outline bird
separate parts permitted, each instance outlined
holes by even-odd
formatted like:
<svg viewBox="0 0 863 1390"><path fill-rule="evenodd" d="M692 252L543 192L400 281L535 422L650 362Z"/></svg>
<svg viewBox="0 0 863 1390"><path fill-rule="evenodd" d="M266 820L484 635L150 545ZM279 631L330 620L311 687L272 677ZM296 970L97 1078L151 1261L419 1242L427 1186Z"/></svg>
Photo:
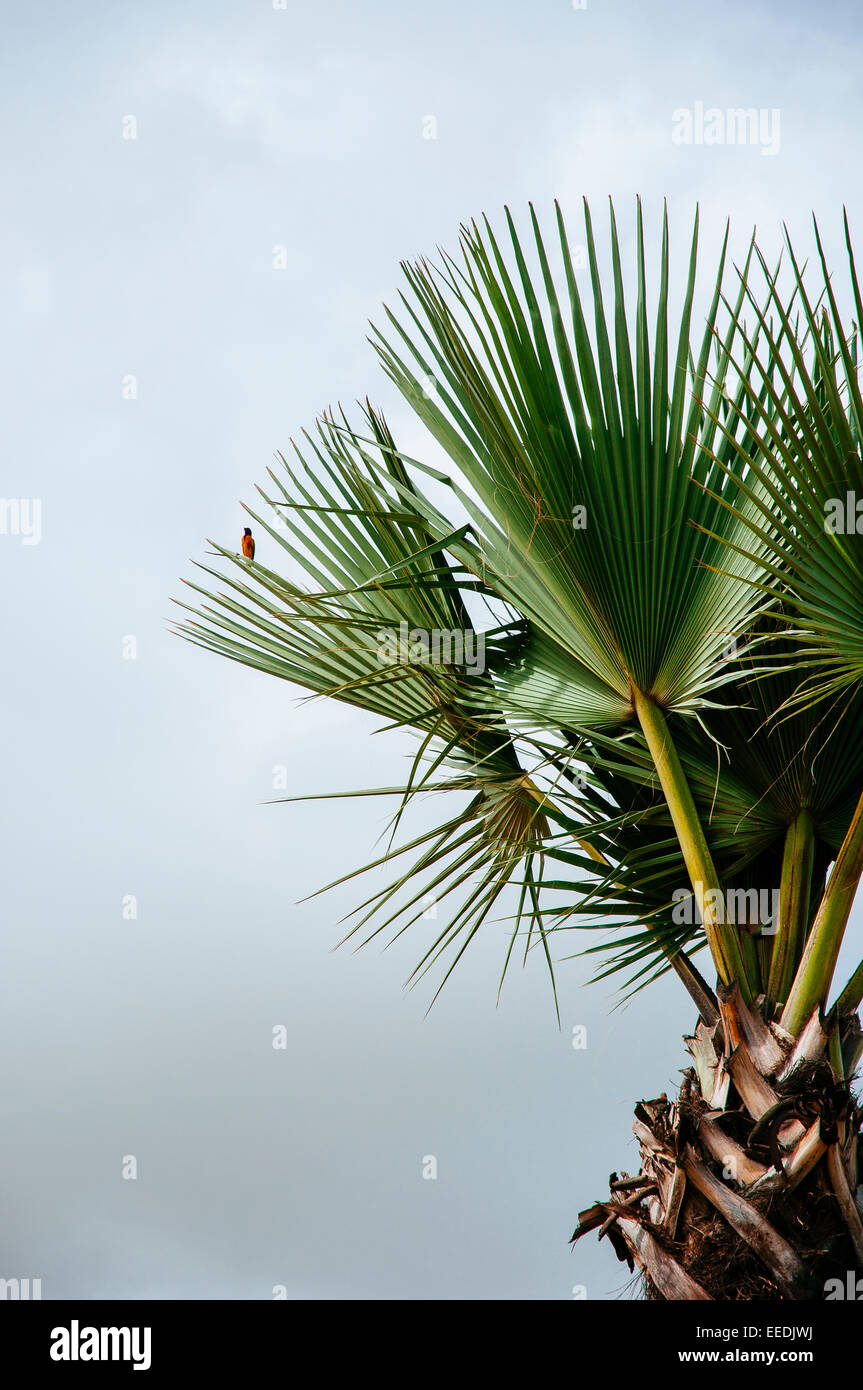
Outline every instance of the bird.
<svg viewBox="0 0 863 1390"><path fill-rule="evenodd" d="M254 559L255 551L255 543L250 528L245 528L241 542L242 554L250 561Z"/></svg>

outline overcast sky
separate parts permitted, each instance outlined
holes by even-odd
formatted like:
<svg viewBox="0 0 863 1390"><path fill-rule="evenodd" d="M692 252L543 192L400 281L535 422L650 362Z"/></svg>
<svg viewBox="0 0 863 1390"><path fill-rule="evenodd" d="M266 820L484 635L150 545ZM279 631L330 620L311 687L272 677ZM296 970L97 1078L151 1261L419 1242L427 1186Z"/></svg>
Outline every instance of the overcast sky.
<svg viewBox="0 0 863 1390"><path fill-rule="evenodd" d="M2 496L40 502L40 534L0 535L5 662L0 1174L0 1276L41 1278L43 1297L271 1297L280 1284L290 1297L569 1299L576 1284L597 1300L618 1296L628 1280L605 1243L567 1244L579 1210L604 1193L610 1170L637 1166L632 1104L676 1085L693 1012L676 982L665 982L623 1011L580 959L560 965L561 1030L540 959L513 973L495 1008L504 929L488 928L425 1019L430 989L401 990L430 922L388 951L331 952L362 883L298 905L300 898L373 855L386 810L375 802L271 806L273 766L286 765L295 794L399 782L411 744L402 736L373 736L374 719L330 702L299 707L296 689L183 644L167 628L207 536L234 547L271 457L328 405L372 396L409 452L425 447L366 344L367 322L398 294L400 259L455 245L461 220L533 203L547 225L557 196L575 230L585 194L604 228L604 198L613 194L627 250L639 192L652 238L667 196L678 285L696 201L701 204L707 265L729 215L738 252L756 222L766 251L779 247L782 220L808 253L813 208L840 278L843 202L862 248L860 10L855 3L645 3L641 0L473 0L383 3L151 0L146 5L21 3L2 6ZM763 109L765 138L747 146L674 142L675 111ZM587 1026L588 1049L571 1048L575 1024ZM257 558L276 565L278 550L264 537Z"/></svg>

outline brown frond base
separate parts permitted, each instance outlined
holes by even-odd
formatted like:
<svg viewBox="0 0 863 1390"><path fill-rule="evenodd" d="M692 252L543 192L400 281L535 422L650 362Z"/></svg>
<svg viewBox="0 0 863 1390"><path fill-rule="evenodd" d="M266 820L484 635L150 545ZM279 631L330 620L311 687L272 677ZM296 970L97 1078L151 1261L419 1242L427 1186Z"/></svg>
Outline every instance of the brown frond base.
<svg viewBox="0 0 863 1390"><path fill-rule="evenodd" d="M580 1214L573 1241L592 1230L609 1239L619 1258L641 1274L646 1299L746 1301L822 1300L829 1280L863 1275L863 1218L857 1199L861 1114L847 1081L837 1076L826 1057L830 1038L816 1014L797 1041L763 1018L758 1007L745 1006L736 987L720 998L720 1020L713 1028L701 1023L687 1045L696 1065L686 1070L677 1100L664 1096L637 1104L633 1129L640 1143L641 1168L638 1176L611 1174L609 1196Z"/></svg>
<svg viewBox="0 0 863 1390"><path fill-rule="evenodd" d="M793 1296L746 1241L707 1204L694 1201L681 1215L686 1232L685 1241L666 1243L669 1250L687 1272L712 1299L720 1301L775 1301ZM766 1203L753 1203L777 1233L793 1247L809 1275L796 1296L823 1299L826 1282L837 1277L844 1288L848 1270L863 1272L832 1193L825 1191L820 1177L809 1180L794 1193L776 1197ZM642 1270L643 1294L648 1300L665 1298L646 1272Z"/></svg>

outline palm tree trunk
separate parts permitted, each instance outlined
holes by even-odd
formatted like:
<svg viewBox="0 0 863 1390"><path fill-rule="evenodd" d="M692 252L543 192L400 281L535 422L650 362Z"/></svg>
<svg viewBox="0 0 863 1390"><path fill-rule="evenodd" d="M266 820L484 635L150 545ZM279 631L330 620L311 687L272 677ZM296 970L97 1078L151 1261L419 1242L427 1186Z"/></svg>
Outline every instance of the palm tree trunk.
<svg viewBox="0 0 863 1390"><path fill-rule="evenodd" d="M609 1197L581 1213L572 1241L595 1229L609 1238L619 1258L642 1275L646 1298L679 1300L823 1300L828 1280L863 1274L863 1221L857 1200L858 1152L861 1116L848 1085L828 1061L831 1035L816 1010L797 1039L763 1017L759 1005L747 1006L737 985L719 992L720 1021L713 1028L700 1021L694 1036L685 1040L695 1065L687 1070L676 1101L663 1096L636 1106L633 1129L639 1142L641 1166L637 1176L612 1175ZM859 1025L856 1019L847 1022L845 1042L855 1048Z"/></svg>

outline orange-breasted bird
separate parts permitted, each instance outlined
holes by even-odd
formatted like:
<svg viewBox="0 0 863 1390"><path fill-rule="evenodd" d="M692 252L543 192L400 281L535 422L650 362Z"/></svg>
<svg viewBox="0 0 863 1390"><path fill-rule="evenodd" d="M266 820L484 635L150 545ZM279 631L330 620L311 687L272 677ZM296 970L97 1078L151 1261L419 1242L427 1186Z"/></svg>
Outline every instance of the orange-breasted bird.
<svg viewBox="0 0 863 1390"><path fill-rule="evenodd" d="M243 555L249 560L253 560L255 553L255 543L250 528L244 528L244 531L241 543L242 551Z"/></svg>

